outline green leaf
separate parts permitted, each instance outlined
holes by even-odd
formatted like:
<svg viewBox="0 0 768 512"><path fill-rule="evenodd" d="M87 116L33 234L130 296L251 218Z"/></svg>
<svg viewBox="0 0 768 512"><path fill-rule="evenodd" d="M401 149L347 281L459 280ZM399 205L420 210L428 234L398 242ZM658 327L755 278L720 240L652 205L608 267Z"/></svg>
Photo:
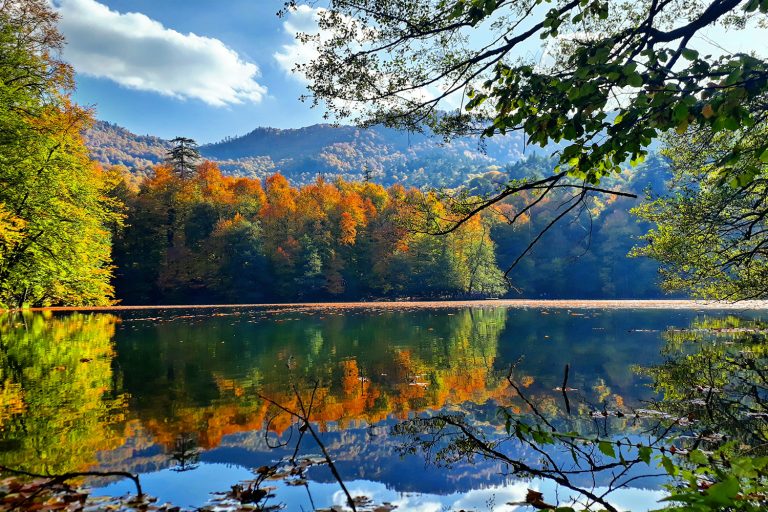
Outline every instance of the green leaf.
<svg viewBox="0 0 768 512"><path fill-rule="evenodd" d="M673 110L673 119L676 123L680 123L684 120L687 119L689 111L688 106L683 103L678 103Z"/></svg>
<svg viewBox="0 0 768 512"><path fill-rule="evenodd" d="M607 456L612 458L616 458L615 450L612 443L608 441L600 441L598 444L598 448L600 452Z"/></svg>
<svg viewBox="0 0 768 512"><path fill-rule="evenodd" d="M708 465L708 460L705 454L701 450L695 449L690 452L688 456L689 460L693 463L699 465Z"/></svg>
<svg viewBox="0 0 768 512"><path fill-rule="evenodd" d="M638 455L639 459L647 464L650 464L651 457L652 453L652 449L649 447L645 446L641 446L638 450Z"/></svg>
<svg viewBox="0 0 768 512"><path fill-rule="evenodd" d="M663 456L661 461L662 465L666 471L669 475L673 476L677 474L677 468L670 458L666 456Z"/></svg>
<svg viewBox="0 0 768 512"><path fill-rule="evenodd" d="M644 153L639 153L636 157L630 160L630 164L633 168L634 167L644 162L646 158L646 154Z"/></svg>
<svg viewBox="0 0 768 512"><path fill-rule="evenodd" d="M768 163L768 148L767 148L760 154L759 158L760 162L764 163Z"/></svg>
<svg viewBox="0 0 768 512"><path fill-rule="evenodd" d="M729 185L733 188L737 188L744 187L752 183L759 172L758 168L752 167L748 167L739 173L729 181Z"/></svg>
<svg viewBox="0 0 768 512"><path fill-rule="evenodd" d="M755 469L751 459L746 457L741 457L731 461L731 470L734 476L741 478L745 478L750 479L757 477L757 473Z"/></svg>
<svg viewBox="0 0 768 512"><path fill-rule="evenodd" d="M696 50L694 50L686 48L687 49L683 49L681 53L684 58L690 61L693 61L697 59L699 54Z"/></svg>
<svg viewBox="0 0 768 512"><path fill-rule="evenodd" d="M706 494L709 502L725 506L732 504L736 496L738 495L740 487L737 478L730 476L723 481L715 484L708 488Z"/></svg>
<svg viewBox="0 0 768 512"><path fill-rule="evenodd" d="M627 78L627 84L633 87L640 87L642 86L644 82L642 76L638 73L631 73Z"/></svg>

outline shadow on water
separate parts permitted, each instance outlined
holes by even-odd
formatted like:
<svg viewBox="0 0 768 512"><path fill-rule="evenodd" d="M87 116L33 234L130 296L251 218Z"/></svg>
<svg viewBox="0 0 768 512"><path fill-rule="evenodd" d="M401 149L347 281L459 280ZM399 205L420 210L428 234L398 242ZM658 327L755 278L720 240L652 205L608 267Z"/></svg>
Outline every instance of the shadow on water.
<svg viewBox="0 0 768 512"><path fill-rule="evenodd" d="M365 495L373 501L357 503L362 510L391 503L402 509L512 510L512 503L540 506L579 502L602 508L655 508L672 476L660 464L674 452L714 454L723 446L761 456L766 446L765 327L758 319L688 311L568 310L481 308L394 311L362 310L269 311L255 308L244 310L141 312L4 315L0 320L0 465L51 474L85 470L126 470L139 473L146 492L182 506L199 507L237 482L255 479L270 489L271 504L281 503L293 510L345 505L345 499L321 452L326 448L352 496ZM92 480L96 494L120 494L132 491L128 481ZM284 411L308 411L318 438L312 440L302 419ZM302 467L292 473L284 464L292 458Z"/></svg>

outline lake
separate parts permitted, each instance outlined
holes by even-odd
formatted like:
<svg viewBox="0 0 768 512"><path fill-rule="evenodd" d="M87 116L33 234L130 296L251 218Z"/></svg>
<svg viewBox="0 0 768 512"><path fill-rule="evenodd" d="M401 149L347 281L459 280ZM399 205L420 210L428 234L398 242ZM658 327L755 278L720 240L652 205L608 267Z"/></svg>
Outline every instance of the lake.
<svg viewBox="0 0 768 512"><path fill-rule="evenodd" d="M498 408L529 415L531 404L546 418L568 423L573 431L585 434L641 436L644 422L632 414L659 396L650 376L638 368L660 365L668 358L674 333L693 332L697 323L737 317L752 320L767 317L766 311L539 307L509 307L488 303L469 306L262 307L118 310L107 312L32 312L1 317L0 465L44 473L85 470L138 472L145 492L183 507L202 507L217 493L254 477L254 470L291 457L302 433L296 420L274 404L295 412L310 407L312 424L352 495L363 495L401 510L514 510L529 488L553 493L557 484L535 478L520 478L498 461L475 458L473 462L436 457L419 449L402 422L443 414L459 415L490 437L505 429ZM291 510L309 510L345 503L340 486L326 464L314 464L298 480L274 479L272 502ZM664 477L638 479L613 495L613 503L636 510L655 506ZM118 495L134 491L130 480L91 480L95 494ZM298 456L317 461L321 447L306 434ZM568 409L561 389L567 368ZM516 457L535 459L541 454L519 452ZM449 441L438 440L435 451Z"/></svg>

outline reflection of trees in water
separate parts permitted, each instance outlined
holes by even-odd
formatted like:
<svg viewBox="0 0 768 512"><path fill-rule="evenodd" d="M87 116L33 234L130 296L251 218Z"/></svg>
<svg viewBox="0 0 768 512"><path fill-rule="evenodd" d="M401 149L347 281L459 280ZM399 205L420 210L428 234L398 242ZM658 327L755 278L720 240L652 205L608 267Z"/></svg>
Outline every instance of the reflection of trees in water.
<svg viewBox="0 0 768 512"><path fill-rule="evenodd" d="M377 434L371 465L389 463L392 445L413 452L427 451L433 460L459 465L456 471L503 469L516 476L552 478L590 492L609 481L608 490L643 481L635 479L656 469L651 456L664 456L685 468L697 465L659 449L673 441L658 435L671 428L677 449L716 452L729 440L727 457L764 455L768 434L768 324L734 318L700 318L683 330L669 330L664 334L663 363L636 372L651 380L659 398L648 410L634 411L603 381L593 377L591 388L568 392L574 415L565 415L562 394L543 382L533 365L509 374L518 391L511 389L498 362L498 339L506 326L507 311L500 308L421 314L412 318L396 314L338 317L321 321L267 322L256 330L262 343L219 342L225 334L187 327L182 335L161 325L157 344L141 335L115 353L112 341L117 319L110 315L7 315L0 318L0 464L38 471L63 472L93 466L97 461L118 469L127 468L135 452L147 452L142 464L166 466L169 460L181 471L197 467L201 450L213 447L228 433L259 431L267 423L280 434L296 426L295 419L279 415L257 396L259 392L295 411L297 403L291 386L319 379L310 419L323 431L329 450L345 464L352 465L361 441L349 446L344 435L367 432L361 426L411 417L389 432ZM467 415L434 415L446 405L462 403ZM136 408L128 414L126 397L113 390L125 390L134 395ZM153 459L145 449L158 442L166 448ZM657 427L651 441L637 436L641 428ZM472 458L492 463L475 466L467 462ZM184 350L167 340L184 340ZM496 404L506 411L499 417Z"/></svg>
<svg viewBox="0 0 768 512"><path fill-rule="evenodd" d="M62 473L82 469L94 464L97 451L115 447L122 442L121 432L113 426L124 420L127 406L125 396L112 394L115 383L111 365L114 352L112 341L117 318L108 314L52 316L48 313L25 313L0 315L0 464L36 472Z"/></svg>
<svg viewBox="0 0 768 512"><path fill-rule="evenodd" d="M182 472L196 469L199 465L200 453L198 446L197 438L194 433L182 433L177 436L172 449L169 454L171 460L175 465L172 469L175 471Z"/></svg>
<svg viewBox="0 0 768 512"><path fill-rule="evenodd" d="M225 435L260 430L268 423L271 430L285 434L294 422L287 416L275 414L256 396L259 391L295 410L297 404L290 387L292 383L305 384L318 377L320 384L312 418L324 430L341 431L379 423L388 418L403 418L415 413L461 404L463 409L471 409L474 420L498 426L494 403L504 403L521 413L526 405L511 395L498 360L498 341L507 324L509 312L503 308L375 314L368 312L321 318L302 316L299 322L290 314L268 317L263 323L205 317L202 329L185 321L140 325L137 333L127 337L124 330L118 340L118 369L132 400L132 417L140 420L143 433L172 452L180 434L195 433L200 449L219 447ZM543 411L559 411L559 397L534 369L546 372L560 371L534 364L518 377ZM389 436L376 440L387 450L370 454L383 464L397 441ZM598 385L595 391L612 407L617 397L606 385ZM132 453L129 449L122 458L109 455L108 467L124 467ZM351 447L342 458L351 464L359 447ZM591 418L580 420L587 425L579 430L593 427ZM161 463L142 459L141 466Z"/></svg>
<svg viewBox="0 0 768 512"><path fill-rule="evenodd" d="M291 384L319 380L317 401L311 417L326 429L331 422L338 428L365 423L376 423L390 416L403 417L414 411L439 408L448 403L458 404L470 400L481 404L506 392L502 377L494 371L498 339L505 326L507 311L501 308L432 313L414 318L403 314L353 315L316 321L311 318L302 318L302 322L266 322L244 336L260 340L258 346L242 345L242 353L226 352L239 344L236 340L223 346L217 341L228 333L162 332L151 352L145 351L139 342L122 346L119 359L127 389L135 399L135 412L160 443L170 448L182 432L196 432L201 449L217 446L224 435L263 428L268 419L271 430L283 432L293 423L288 417L270 415L266 404L255 396L261 392L290 407L295 406ZM164 343L184 339L184 351Z"/></svg>
<svg viewBox="0 0 768 512"><path fill-rule="evenodd" d="M726 508L762 511L768 504L768 458L754 458L765 453L768 413L768 323L728 317L724 319L698 319L687 329L665 331L663 353L667 359L661 364L636 370L639 374L651 377L659 398L647 409L630 411L623 407L595 409L585 419L582 406L574 419L564 412L545 407L534 397L528 397L512 371L509 376L510 384L526 407L503 406L499 413L506 426L502 431L479 424L465 414L442 414L412 418L394 426L393 434L402 436L401 452L420 453L431 463L449 466L458 462L490 460L503 464L509 474L519 478L539 478L555 482L568 497L562 502L594 510L614 510L609 495L626 486L646 485L660 476L672 479L671 488L684 509L711 510ZM541 509L555 506L545 500L556 501L560 498L530 491L524 503ZM642 427L643 437L639 433L631 427Z"/></svg>
<svg viewBox="0 0 768 512"><path fill-rule="evenodd" d="M711 448L727 440L733 440L742 445L748 446L755 455L767 453L768 439L768 324L762 321L744 320L731 316L724 318L704 318L694 321L688 330L668 330L664 336L666 341L664 352L667 360L658 366L637 369L641 373L652 377L654 388L662 398L654 402L654 409L681 420L680 430L688 437L690 446Z"/></svg>
<svg viewBox="0 0 768 512"><path fill-rule="evenodd" d="M514 448L477 471L507 466L520 458L528 465L509 473L536 476L536 463L550 455L551 476L571 460L570 446L563 448L559 437L546 434L548 420L556 432L609 440L636 439L636 432L654 418L662 429L679 419L674 430L687 436L677 446L712 449L720 445L721 434L753 447L766 442L766 327L761 323L730 319L700 319L685 330L670 330L665 334L664 363L637 372L651 379L661 399L653 405L654 413L640 412L639 419L610 385L591 374L588 388L582 376L571 374L573 385L583 388L569 393L574 416L564 414L562 396L536 371L561 372L534 363L511 374L521 393L511 390L499 361L499 339L507 324L507 310L495 308L407 314L355 315L277 322L270 318L240 339L230 320L217 331L186 325L155 325L157 341L141 331L132 339L120 341L117 355L111 341L117 320L111 315L72 315L47 317L40 314L2 317L0 412L0 463L44 471L60 472L94 465L96 457L108 467L127 468L135 453L144 453L141 464L155 468L172 463L182 470L195 467L201 450L218 446L225 434L261 430L269 419L271 428L281 434L296 424L290 417L279 417L256 394L260 392L294 410L292 384L319 381L311 418L320 430L333 431L324 436L330 450L346 464L354 464L358 446L346 446L344 429L363 434L365 425L420 415L419 422L401 424L399 434L437 433L444 441L465 438L442 455L468 472L467 456L494 458L493 452L476 448L461 429L466 428L496 450L502 437ZM389 463L390 447L404 440L389 433L375 439L370 466ZM423 417L449 404L461 404L470 415L438 426ZM589 466L570 466L565 474L577 486L592 478ZM613 452L639 467L644 466L637 449L612 445ZM617 463L595 444L581 453L604 465ZM512 418L508 435L495 404L503 405ZM112 390L124 390L133 396L131 413L127 414L125 397ZM166 448L153 459L146 449L156 443ZM130 438L123 451L121 432ZM637 475L629 472L618 483ZM533 407L542 415L531 417Z"/></svg>

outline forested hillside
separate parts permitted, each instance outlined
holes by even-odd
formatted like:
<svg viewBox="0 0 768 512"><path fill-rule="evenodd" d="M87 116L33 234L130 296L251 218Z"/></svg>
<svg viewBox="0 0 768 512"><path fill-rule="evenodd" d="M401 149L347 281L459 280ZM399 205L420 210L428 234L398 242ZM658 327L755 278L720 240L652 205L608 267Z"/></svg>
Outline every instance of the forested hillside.
<svg viewBox="0 0 768 512"><path fill-rule="evenodd" d="M200 151L205 158L216 161L226 174L260 179L278 171L295 184L311 184L320 173L327 178L341 177L347 180L361 180L368 174L375 182L390 185L396 183L419 187L455 187L464 183L470 175L484 172L520 159L541 149L524 148L522 137L517 134L490 138L481 146L476 138L458 138L446 143L438 137L403 132L380 127L362 129L350 126L314 125L297 129L257 128L248 134L201 146ZM135 135L123 128L104 122L99 122L84 135L93 157L104 165L124 165L136 172L142 173L153 164L161 163L169 146L169 142L156 137Z"/></svg>
<svg viewBox="0 0 768 512"><path fill-rule="evenodd" d="M513 288L509 295L536 298L657 298L665 295L659 286L658 263L652 259L628 257L633 247L644 244L641 238L652 226L631 213L630 209L642 203L646 194L660 195L666 192L670 173L667 162L655 156L640 166L605 180L603 185L609 189L635 193L639 199L624 198L611 195L597 195L581 208L564 217L551 228L509 274ZM497 249L497 261L503 270L511 266L536 236L561 213L572 196L564 192L547 197L511 225L505 219L511 218L536 196L517 196L513 199L507 199L496 209L503 217L492 226L491 237ZM551 172L554 162L543 158L532 158L510 165L503 173L493 172L472 179L468 184L469 191L478 195L493 193L510 179L532 178L544 176Z"/></svg>
<svg viewBox="0 0 768 512"><path fill-rule="evenodd" d="M439 194L397 184L387 187L375 183L318 177L310 184L295 187L280 173L261 179L227 176L211 161L198 165L193 175L183 178L168 166L156 166L134 189L135 177L126 174L126 185L118 188L117 198L126 205L126 226L115 238L116 294L126 304L196 302L200 303L391 298L541 297L552 298L648 298L662 295L656 283L656 263L626 256L648 228L629 213L632 200L597 195L586 207L568 216L547 233L505 280L503 273L557 214L568 197L564 191L550 194L511 224L507 222L529 198L512 197L444 236L428 234L430 219L447 219L454 215ZM466 185L451 193L477 197L493 193L513 179L547 174L553 164L549 159L534 157L473 177ZM606 184L615 190L642 192L661 188L668 173L663 161L653 158L640 169L611 180Z"/></svg>
<svg viewBox="0 0 768 512"><path fill-rule="evenodd" d="M157 137L149 135L142 136L134 134L120 126L102 121L96 121L93 126L84 131L85 142L91 153L91 157L105 166L122 165L136 172L141 172L158 163L162 163L166 153L171 146L169 142Z"/></svg>

